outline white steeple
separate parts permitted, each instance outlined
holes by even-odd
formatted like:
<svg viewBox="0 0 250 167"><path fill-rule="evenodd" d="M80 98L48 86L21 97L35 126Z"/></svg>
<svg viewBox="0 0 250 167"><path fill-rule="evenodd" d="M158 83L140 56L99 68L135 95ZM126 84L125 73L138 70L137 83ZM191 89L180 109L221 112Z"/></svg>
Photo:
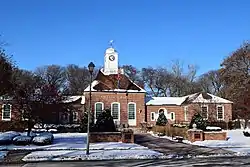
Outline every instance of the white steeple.
<svg viewBox="0 0 250 167"><path fill-rule="evenodd" d="M104 57L104 67L103 71L105 75L116 74L118 74L118 55L117 51L113 48L113 40L111 40L110 43L110 45L108 49L106 49Z"/></svg>

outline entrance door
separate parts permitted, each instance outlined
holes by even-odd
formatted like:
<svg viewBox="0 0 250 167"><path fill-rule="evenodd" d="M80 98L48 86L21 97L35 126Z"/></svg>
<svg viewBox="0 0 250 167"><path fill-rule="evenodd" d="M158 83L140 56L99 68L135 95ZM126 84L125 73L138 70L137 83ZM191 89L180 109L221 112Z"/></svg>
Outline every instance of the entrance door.
<svg viewBox="0 0 250 167"><path fill-rule="evenodd" d="M128 104L128 122L129 126L136 126L136 103L132 102L131 102L129 103Z"/></svg>

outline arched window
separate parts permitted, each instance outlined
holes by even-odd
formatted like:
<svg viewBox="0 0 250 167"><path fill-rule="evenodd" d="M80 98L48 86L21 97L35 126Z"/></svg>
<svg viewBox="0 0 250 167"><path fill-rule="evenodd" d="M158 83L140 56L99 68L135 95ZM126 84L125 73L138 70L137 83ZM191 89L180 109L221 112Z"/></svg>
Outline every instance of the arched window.
<svg viewBox="0 0 250 167"><path fill-rule="evenodd" d="M96 102L95 105L95 119L97 119L99 115L104 109L104 103L102 102Z"/></svg>
<svg viewBox="0 0 250 167"><path fill-rule="evenodd" d="M111 113L114 120L120 120L120 103L116 102L113 102L111 105Z"/></svg>

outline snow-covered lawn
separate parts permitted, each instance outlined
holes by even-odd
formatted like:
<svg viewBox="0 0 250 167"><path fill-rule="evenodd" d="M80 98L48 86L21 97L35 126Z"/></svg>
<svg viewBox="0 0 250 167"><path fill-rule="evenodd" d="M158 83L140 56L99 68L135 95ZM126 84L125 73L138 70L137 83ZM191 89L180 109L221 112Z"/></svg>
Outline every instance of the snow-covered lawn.
<svg viewBox="0 0 250 167"><path fill-rule="evenodd" d="M52 144L51 145L39 146L33 145L33 144L25 146L8 145L4 145L0 146L0 150L4 151L7 150L30 150L39 151L48 150L52 151L65 150L86 150L86 133L61 133L57 134L54 134L54 140ZM148 149L149 148L145 147L135 144L131 143L108 142L101 142L99 143L91 143L90 145L90 149L93 150L109 150L113 149L118 150L134 149L139 150L144 149Z"/></svg>
<svg viewBox="0 0 250 167"><path fill-rule="evenodd" d="M119 159L151 159L163 157L163 154L149 149L146 147L131 143L110 142L90 143L90 155L86 155L86 133L60 133L58 134L54 134L54 140L52 145L40 146L32 145L22 146L10 145L0 146L0 150L30 150L35 151L23 157L23 161L52 161L73 160L82 160ZM0 156L1 159L1 153Z"/></svg>
<svg viewBox="0 0 250 167"><path fill-rule="evenodd" d="M226 130L227 134L227 136L230 138L226 141L222 140L212 140L198 141L191 143L191 142L187 140L183 140L184 144L185 143L202 146L218 148L221 148L239 153L240 154L250 154L250 137L246 137L243 135L243 131L245 130L239 129L235 130ZM160 137L162 138L166 138L170 140L172 140L172 137L164 136ZM250 129L245 131L249 131L250 133ZM151 134L155 136L157 135L153 134Z"/></svg>
<svg viewBox="0 0 250 167"><path fill-rule="evenodd" d="M163 154L147 149L145 150L91 150L89 155L86 155L86 151L69 150L59 151L36 151L29 154L22 159L24 161L32 161L30 162L37 161L52 161L79 160L100 160L121 159L147 159L164 158Z"/></svg>
<svg viewBox="0 0 250 167"><path fill-rule="evenodd" d="M0 162L2 162L3 161L5 156L6 156L7 152L8 151L0 151Z"/></svg>
<svg viewBox="0 0 250 167"><path fill-rule="evenodd" d="M227 141L215 140L197 141L191 144L202 146L211 147L217 147L222 148L240 153L243 153L250 154L250 137L246 137L243 135L243 131L245 130L239 129L235 130L230 130L226 131L229 138ZM185 141L183 142L190 143L189 141Z"/></svg>

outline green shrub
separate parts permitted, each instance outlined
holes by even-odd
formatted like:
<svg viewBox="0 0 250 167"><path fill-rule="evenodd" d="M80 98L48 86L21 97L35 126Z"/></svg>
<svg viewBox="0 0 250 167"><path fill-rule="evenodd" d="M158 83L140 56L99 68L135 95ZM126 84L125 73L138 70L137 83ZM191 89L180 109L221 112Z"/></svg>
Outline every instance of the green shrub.
<svg viewBox="0 0 250 167"><path fill-rule="evenodd" d="M192 129L193 127L194 122L197 126L197 129L206 130L207 124L206 120L204 120L200 114L201 113L196 113L192 118L191 123L190 121L189 129Z"/></svg>
<svg viewBox="0 0 250 167"><path fill-rule="evenodd" d="M96 122L94 129L94 131L99 132L115 132L116 130L112 115L111 116L111 111L108 109L105 110L99 114L99 115Z"/></svg>
<svg viewBox="0 0 250 167"><path fill-rule="evenodd" d="M164 113L165 112L159 112L159 116L157 120L156 125L161 126L165 126L166 125L168 121Z"/></svg>

